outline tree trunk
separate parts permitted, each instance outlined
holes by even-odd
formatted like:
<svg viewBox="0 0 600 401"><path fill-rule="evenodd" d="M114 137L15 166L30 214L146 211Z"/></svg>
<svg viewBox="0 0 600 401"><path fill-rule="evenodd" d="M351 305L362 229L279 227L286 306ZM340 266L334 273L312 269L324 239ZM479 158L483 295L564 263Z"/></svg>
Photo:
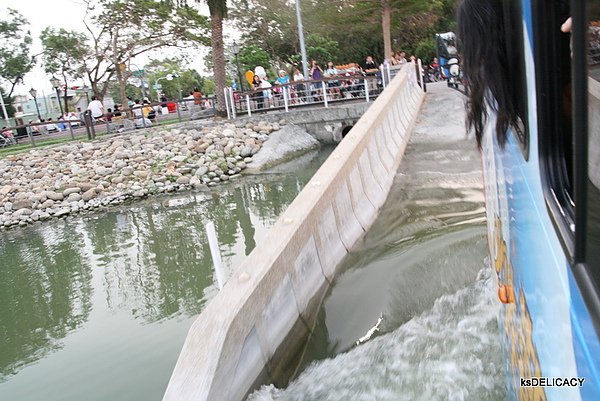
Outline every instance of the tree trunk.
<svg viewBox="0 0 600 401"><path fill-rule="evenodd" d="M127 105L126 86L126 81L124 75L125 71L122 67L123 65L119 59L114 58L113 60L115 71L119 88L119 93L121 100L122 105ZM113 55L119 54L118 49L118 44L119 32L117 29L113 36ZM98 100L103 101L103 97Z"/></svg>
<svg viewBox="0 0 600 401"><path fill-rule="evenodd" d="M65 88L63 92L63 98L64 104L63 113L65 113L65 115L68 111L68 86L67 79L66 75L63 74L64 84L65 82Z"/></svg>
<svg viewBox="0 0 600 401"><path fill-rule="evenodd" d="M384 50L384 54L385 58L389 60L392 55L391 40L391 18L392 10L390 0L381 0L382 14L382 24L383 34Z"/></svg>
<svg viewBox="0 0 600 401"><path fill-rule="evenodd" d="M223 36L223 30L222 17L215 14L211 15L211 40L213 59L213 71L216 90L216 110L217 116L223 117L227 115L225 104L224 89L226 86L226 72Z"/></svg>

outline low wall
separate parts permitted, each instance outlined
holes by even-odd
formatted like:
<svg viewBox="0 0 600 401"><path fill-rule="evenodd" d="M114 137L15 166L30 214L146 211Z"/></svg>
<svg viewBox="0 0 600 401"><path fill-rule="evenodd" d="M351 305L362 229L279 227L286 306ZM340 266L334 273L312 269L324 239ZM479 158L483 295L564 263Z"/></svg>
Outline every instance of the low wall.
<svg viewBox="0 0 600 401"><path fill-rule="evenodd" d="M163 401L205 400L240 401L255 384L275 375L296 352L310 330L324 292L335 275L337 266L354 244L371 226L386 198L401 160L424 95L414 78L414 69L404 68L356 124L251 254L245 260L217 296L213 299L191 327L164 396Z"/></svg>
<svg viewBox="0 0 600 401"><path fill-rule="evenodd" d="M306 107L290 108L290 113L285 113L258 115L255 114L250 117L238 114L235 122L242 125L248 121L258 121L263 120L271 122L278 122L282 119L289 123L303 127L308 132L314 137L322 143L337 143L341 141L342 137L342 131L345 126L353 126L365 113L375 101L367 102L364 100L357 100L354 102L332 102L327 109L321 103L313 107Z"/></svg>

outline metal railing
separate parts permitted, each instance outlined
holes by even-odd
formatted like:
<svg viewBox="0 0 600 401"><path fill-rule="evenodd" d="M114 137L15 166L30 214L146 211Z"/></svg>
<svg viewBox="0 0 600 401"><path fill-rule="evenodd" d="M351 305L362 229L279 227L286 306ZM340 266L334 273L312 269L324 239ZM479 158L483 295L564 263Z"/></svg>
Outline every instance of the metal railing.
<svg viewBox="0 0 600 401"><path fill-rule="evenodd" d="M117 112L105 113L102 117L95 119L87 112L82 113L81 118L31 123L4 128L0 133L0 147L15 145L27 140L33 148L41 142L45 142L59 138L63 138L72 140L86 138L95 139L97 135L103 135L166 124L173 122L180 122L199 119L210 118L215 115L215 105L216 101L214 97L206 97L197 99L182 99L177 101L157 102L144 105L136 105L130 108L122 109ZM148 119L148 114L144 115L143 108L150 106L154 113Z"/></svg>
<svg viewBox="0 0 600 401"><path fill-rule="evenodd" d="M288 111L293 108L315 105L322 105L326 108L337 102L363 100L368 102L375 99L383 89L381 82L376 76L366 77L355 77L331 78L316 81L297 81L282 85L276 85L266 88L244 92L234 91L230 88L225 88L225 94L228 118L234 118L238 115L246 115L250 116L254 113L263 113L271 110Z"/></svg>
<svg viewBox="0 0 600 401"><path fill-rule="evenodd" d="M371 75L356 74L352 75L342 75L316 81L312 80L296 81L281 85L274 85L270 87L249 91L235 91L231 88L224 88L227 115L229 119L242 115L250 116L257 113L264 113L270 111L283 111L288 112L292 109L301 107L322 105L325 109L336 103L354 101L364 101L369 102L375 100L403 66L383 66L378 73Z"/></svg>
<svg viewBox="0 0 600 401"><path fill-rule="evenodd" d="M234 91L230 88L224 88L227 114L229 119L239 116L273 111L288 112L292 109L310 106L322 106L326 108L337 103L362 101L369 102L375 100L388 85L401 68L414 68L419 85L425 90L420 59L417 64L407 64L399 66L382 66L379 72L373 75L347 74L316 81L297 81L251 91ZM216 115L216 98L212 96L198 99L182 99L177 101L157 102L146 105L137 105L130 108L119 110L120 115L104 114L100 119L92 119L89 115L83 119L69 119L49 122L33 123L5 128L0 133L0 147L10 146L26 140L35 148L37 137L40 142L56 138L68 138L72 140L86 138L94 140L97 136L166 124L176 121L180 122L198 119L211 118ZM149 106L154 110L153 118L143 117L142 109ZM48 130L48 127L57 127L57 130Z"/></svg>

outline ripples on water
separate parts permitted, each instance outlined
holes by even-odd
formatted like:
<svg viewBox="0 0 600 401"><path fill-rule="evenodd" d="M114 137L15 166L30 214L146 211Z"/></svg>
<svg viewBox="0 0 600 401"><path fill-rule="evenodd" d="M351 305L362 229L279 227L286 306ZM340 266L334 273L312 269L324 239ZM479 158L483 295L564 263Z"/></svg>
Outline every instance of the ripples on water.
<svg viewBox="0 0 600 401"><path fill-rule="evenodd" d="M217 292L204 226L205 220L212 220L215 224L225 267L230 275L262 238L332 150L329 146L264 174L251 176L202 192L193 192L149 199L92 214L71 217L0 232L0 401L59 401L74 400L97 401L148 401L161 399L189 327L204 306Z"/></svg>
<svg viewBox="0 0 600 401"><path fill-rule="evenodd" d="M265 386L249 397L249 401L363 401L397 401L436 400L461 401L504 400L503 373L501 369L501 351L498 339L497 313L498 307L490 268L486 266L479 273L475 282L451 295L444 295L437 299L431 309L410 320L392 332L382 335L333 358L314 362L284 390L277 389L271 385Z"/></svg>
<svg viewBox="0 0 600 401"><path fill-rule="evenodd" d="M366 235L344 260L334 283L322 306L313 332L293 380L284 388L267 385L250 395L249 401L498 401L505 399L503 363L497 319L499 306L492 272L486 260L485 214L480 155L472 142L464 140L463 101L457 92L447 91L430 96L423 106L423 117L418 122L387 200L377 220ZM379 316L383 316L380 331L361 345L353 345L374 327ZM285 384L288 378L275 377L272 382ZM439 105L446 109L454 107L455 113L440 112Z"/></svg>

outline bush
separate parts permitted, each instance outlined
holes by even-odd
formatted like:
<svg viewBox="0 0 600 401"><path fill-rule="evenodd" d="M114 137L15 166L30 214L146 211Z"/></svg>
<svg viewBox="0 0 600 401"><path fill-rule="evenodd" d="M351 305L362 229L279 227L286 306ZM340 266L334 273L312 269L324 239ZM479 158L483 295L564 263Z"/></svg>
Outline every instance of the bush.
<svg viewBox="0 0 600 401"><path fill-rule="evenodd" d="M435 38L423 40L417 44L415 51L415 57L422 59L423 64L428 64L435 57L437 57L436 53L435 42Z"/></svg>

